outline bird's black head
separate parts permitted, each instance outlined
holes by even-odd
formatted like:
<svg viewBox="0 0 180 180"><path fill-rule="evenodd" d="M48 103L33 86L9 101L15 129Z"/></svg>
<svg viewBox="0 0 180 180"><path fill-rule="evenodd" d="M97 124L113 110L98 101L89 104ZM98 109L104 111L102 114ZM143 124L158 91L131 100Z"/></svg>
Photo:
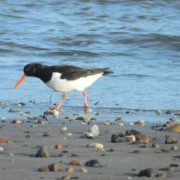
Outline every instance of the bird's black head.
<svg viewBox="0 0 180 180"><path fill-rule="evenodd" d="M31 64L27 64L24 68L24 74L27 76L38 76L39 73L44 66L42 64L38 63L33 63Z"/></svg>

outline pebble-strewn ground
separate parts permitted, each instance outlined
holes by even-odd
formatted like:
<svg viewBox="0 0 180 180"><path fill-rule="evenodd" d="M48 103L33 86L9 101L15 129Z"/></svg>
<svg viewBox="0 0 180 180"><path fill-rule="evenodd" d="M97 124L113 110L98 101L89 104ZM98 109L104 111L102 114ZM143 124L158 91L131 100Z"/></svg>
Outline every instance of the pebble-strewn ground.
<svg viewBox="0 0 180 180"><path fill-rule="evenodd" d="M2 117L0 124L0 179L5 180L15 179L20 180L35 180L40 179L47 180L51 179L58 180L78 179L87 180L97 179L112 180L145 179L145 175L153 179L166 179L175 180L180 178L180 144L179 133L166 131L167 126L175 125L177 132L179 127L177 118L173 118L174 114L169 115L170 119L168 123L156 124L152 124L146 123L146 115L143 120L130 123L125 122L120 118L110 122L106 121L98 122L98 118L94 119L88 116L75 114L69 115L62 114L54 119L52 115L45 115L34 117L32 113L28 112L24 113L24 120L20 120L16 119L17 114L22 112L15 112L11 109L10 113L14 113L14 120L10 121Z"/></svg>

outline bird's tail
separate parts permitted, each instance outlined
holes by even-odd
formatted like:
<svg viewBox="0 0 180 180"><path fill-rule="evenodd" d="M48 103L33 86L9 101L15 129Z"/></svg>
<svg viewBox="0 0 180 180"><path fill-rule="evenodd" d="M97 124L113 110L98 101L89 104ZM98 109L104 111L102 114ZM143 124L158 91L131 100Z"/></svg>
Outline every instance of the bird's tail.
<svg viewBox="0 0 180 180"><path fill-rule="evenodd" d="M112 74L114 72L107 70L110 68L104 68L104 71L103 75Z"/></svg>

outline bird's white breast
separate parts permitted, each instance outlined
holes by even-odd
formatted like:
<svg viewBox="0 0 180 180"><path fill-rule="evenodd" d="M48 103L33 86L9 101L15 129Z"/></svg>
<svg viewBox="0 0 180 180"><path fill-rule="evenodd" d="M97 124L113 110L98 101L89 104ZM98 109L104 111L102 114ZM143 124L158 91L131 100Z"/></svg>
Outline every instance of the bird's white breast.
<svg viewBox="0 0 180 180"><path fill-rule="evenodd" d="M56 72L55 71L52 75L52 78L47 83L48 86L56 91L61 92L79 91L82 91L91 85L99 78L102 76L102 73L97 74L85 77L81 77L81 78L75 80L71 80L61 79L61 75L63 74Z"/></svg>

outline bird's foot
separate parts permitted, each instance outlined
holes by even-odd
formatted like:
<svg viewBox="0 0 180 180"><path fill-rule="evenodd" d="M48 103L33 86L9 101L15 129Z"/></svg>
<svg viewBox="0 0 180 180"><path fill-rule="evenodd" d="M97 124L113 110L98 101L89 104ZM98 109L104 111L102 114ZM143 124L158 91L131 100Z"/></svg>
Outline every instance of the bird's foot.
<svg viewBox="0 0 180 180"><path fill-rule="evenodd" d="M90 108L85 106L85 113L89 113L92 112L92 108L91 110Z"/></svg>

